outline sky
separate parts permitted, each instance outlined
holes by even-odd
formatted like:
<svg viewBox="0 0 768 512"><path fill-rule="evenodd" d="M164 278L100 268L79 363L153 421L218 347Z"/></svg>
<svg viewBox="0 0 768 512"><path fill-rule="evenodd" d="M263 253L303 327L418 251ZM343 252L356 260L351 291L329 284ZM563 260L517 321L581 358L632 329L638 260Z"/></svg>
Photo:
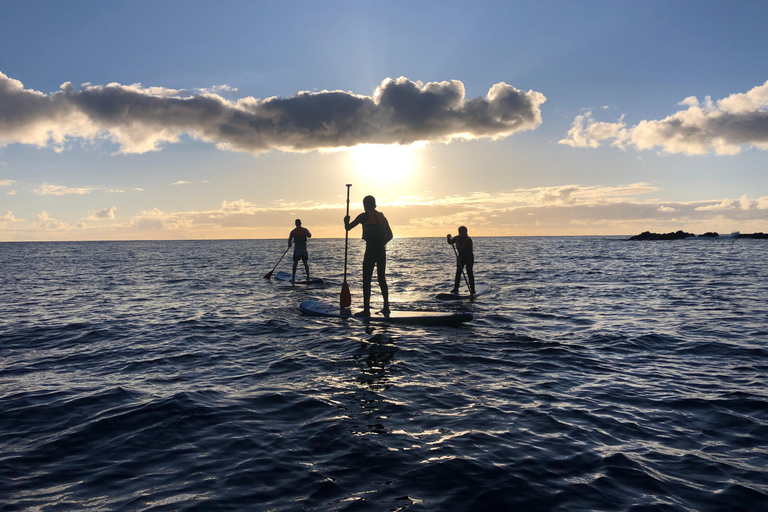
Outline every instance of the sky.
<svg viewBox="0 0 768 512"><path fill-rule="evenodd" d="M316 238L342 238L348 183L352 217L362 211L362 197L373 194L397 236L445 236L465 224L471 236L630 235L642 232L768 232L768 3L748 1L500 1L444 2L176 1L50 2L3 2L0 8L0 241L286 238L298 217Z"/></svg>

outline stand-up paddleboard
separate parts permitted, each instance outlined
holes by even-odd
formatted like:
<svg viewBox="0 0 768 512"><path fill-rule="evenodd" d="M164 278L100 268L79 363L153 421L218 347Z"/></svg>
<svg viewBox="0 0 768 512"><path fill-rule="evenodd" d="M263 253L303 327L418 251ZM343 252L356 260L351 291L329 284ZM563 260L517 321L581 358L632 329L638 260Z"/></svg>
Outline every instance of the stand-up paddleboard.
<svg viewBox="0 0 768 512"><path fill-rule="evenodd" d="M303 279L305 280L298 280L294 281L294 284L323 284L325 279L319 278L313 278L309 280ZM280 271L282 272L277 272L274 276L275 279L281 281L290 281L292 277L292 274L288 272L284 272Z"/></svg>
<svg viewBox="0 0 768 512"><path fill-rule="evenodd" d="M470 299L469 291L465 289L458 294L448 293L440 293L436 295L436 298L442 300L457 300ZM476 284L475 288L476 292L474 296L477 297L486 294L490 291L490 284L486 282L481 282Z"/></svg>
<svg viewBox="0 0 768 512"><path fill-rule="evenodd" d="M354 316L355 312L347 308L341 308L336 304L311 301L300 302L300 309L304 314L318 316L355 319L372 322L398 324L437 326L454 326L472 320L473 316L470 312L461 313L426 311L392 311L387 316L378 311L366 317Z"/></svg>

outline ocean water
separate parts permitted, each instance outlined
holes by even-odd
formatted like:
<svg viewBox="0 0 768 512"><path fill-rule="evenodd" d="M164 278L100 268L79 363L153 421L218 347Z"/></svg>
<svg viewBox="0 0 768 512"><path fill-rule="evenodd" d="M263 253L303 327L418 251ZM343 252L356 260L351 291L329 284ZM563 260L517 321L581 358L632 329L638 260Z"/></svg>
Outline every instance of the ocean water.
<svg viewBox="0 0 768 512"><path fill-rule="evenodd" d="M617 237L475 238L477 279L492 283L492 292L473 303L438 303L432 296L451 287L454 254L443 239L395 239L390 243L388 276L393 309L470 310L476 318L462 327L395 327L302 316L297 305L308 298L338 302L343 271L343 240L310 240L310 265L326 285L302 287L263 278L284 251L285 240L37 243L0 243L0 510L69 511L199 510L398 511L768 511L768 245L765 240L696 239L662 242L629 242ZM354 305L360 305L361 240L350 239L349 281ZM287 258L277 270L291 270ZM374 282L374 303L381 300Z"/></svg>

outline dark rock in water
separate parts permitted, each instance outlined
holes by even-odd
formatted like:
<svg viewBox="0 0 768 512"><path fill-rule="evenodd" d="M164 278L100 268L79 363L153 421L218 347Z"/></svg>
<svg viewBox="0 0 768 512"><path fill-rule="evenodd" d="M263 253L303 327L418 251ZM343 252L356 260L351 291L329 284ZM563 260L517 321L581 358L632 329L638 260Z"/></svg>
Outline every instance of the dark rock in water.
<svg viewBox="0 0 768 512"><path fill-rule="evenodd" d="M739 233L734 235L735 238L742 238L763 239L768 239L768 234L765 234L761 232L756 233L748 234L743 234Z"/></svg>
<svg viewBox="0 0 768 512"><path fill-rule="evenodd" d="M664 234L652 233L648 231L644 232L639 235L633 236L627 240L675 240L693 237L697 236L696 235L679 230L676 232L672 232Z"/></svg>
<svg viewBox="0 0 768 512"><path fill-rule="evenodd" d="M719 233L715 232L708 232L701 235L698 235L698 237L709 237L713 238L715 237L719 237Z"/></svg>

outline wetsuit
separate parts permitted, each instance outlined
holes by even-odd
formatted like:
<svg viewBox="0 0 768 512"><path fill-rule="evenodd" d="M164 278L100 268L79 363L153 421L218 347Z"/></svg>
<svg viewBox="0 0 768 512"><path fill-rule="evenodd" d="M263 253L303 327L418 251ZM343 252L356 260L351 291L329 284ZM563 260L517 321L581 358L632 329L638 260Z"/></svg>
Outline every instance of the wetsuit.
<svg viewBox="0 0 768 512"><path fill-rule="evenodd" d="M475 286L473 270L474 259L472 238L467 235L460 235L451 239L448 243L455 244L458 252L454 287L453 292L458 293L459 288L462 276L462 270L466 267L467 276L469 281L470 291L471 295L475 293Z"/></svg>
<svg viewBox="0 0 768 512"><path fill-rule="evenodd" d="M289 244L293 241L294 245L293 260L297 261L301 260L306 262L308 258L307 243L307 238L311 237L311 234L308 229L302 227L298 227L290 232L289 239Z"/></svg>
<svg viewBox="0 0 768 512"><path fill-rule="evenodd" d="M363 262L363 285L364 307L369 308L373 270L376 266L378 282L380 286L385 307L388 307L388 286L386 280L386 244L394 237L385 215L375 210L367 210L356 217L354 221L350 223L348 229L352 229L356 224L361 224L363 228L362 238L367 242Z"/></svg>

